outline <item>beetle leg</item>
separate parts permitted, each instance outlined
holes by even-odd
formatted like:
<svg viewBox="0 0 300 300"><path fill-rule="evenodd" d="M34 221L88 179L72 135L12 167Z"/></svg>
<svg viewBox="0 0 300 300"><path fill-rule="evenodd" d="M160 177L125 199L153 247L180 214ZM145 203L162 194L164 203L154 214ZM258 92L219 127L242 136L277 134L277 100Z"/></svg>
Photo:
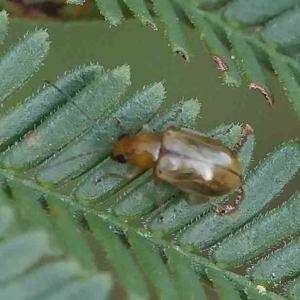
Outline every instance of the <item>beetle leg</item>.
<svg viewBox="0 0 300 300"><path fill-rule="evenodd" d="M130 180L139 175L144 172L143 171L143 170L139 168L135 167L135 168L127 172L124 176L125 178Z"/></svg>
<svg viewBox="0 0 300 300"><path fill-rule="evenodd" d="M147 132L145 133L149 132L153 132L152 128L147 124L144 124L142 127L142 128L139 133L145 132L143 133Z"/></svg>
<svg viewBox="0 0 300 300"><path fill-rule="evenodd" d="M223 215L231 213L235 211L238 207L243 198L243 196L244 192L242 187L241 186L236 190L235 195L234 205L228 205L214 204L215 208L214 209L215 213L219 215Z"/></svg>
<svg viewBox="0 0 300 300"><path fill-rule="evenodd" d="M234 211L234 206L230 205L226 205L214 204L214 208L213 211L218 215L224 215L229 213L230 212Z"/></svg>
<svg viewBox="0 0 300 300"><path fill-rule="evenodd" d="M223 135L227 135L225 134L230 133L231 130L234 125L233 124L231 125L227 128L225 132L220 132L208 135L209 134L205 134L201 132L186 128L181 128L181 131L194 135L196 135L201 137L205 136L203 137L209 137L218 139L217 136L222 134Z"/></svg>
<svg viewBox="0 0 300 300"><path fill-rule="evenodd" d="M117 117L116 118L116 122L118 127L124 132L131 133L135 132L135 130L130 130L126 129L122 123L121 119ZM147 124L144 124L139 132L139 133L148 132L153 132L152 128Z"/></svg>
<svg viewBox="0 0 300 300"><path fill-rule="evenodd" d="M116 117L116 124L121 130L125 132L126 130L125 131L123 124L122 126L122 122L120 118ZM111 142L115 142L117 139L118 138L112 137L110 137Z"/></svg>
<svg viewBox="0 0 300 300"><path fill-rule="evenodd" d="M124 179L125 177L125 176L120 174L111 172L112 173L107 173L103 175L100 177L96 177L95 181L96 183L100 183L103 180L110 177L114 177Z"/></svg>
<svg viewBox="0 0 300 300"><path fill-rule="evenodd" d="M96 178L95 182L98 183L99 183L104 179L109 178L107 177L112 177L124 179L129 179L129 180L134 178L135 177L139 175L144 171L138 168L135 168L129 171L125 174L121 174L113 172L107 173L102 176L98 178Z"/></svg>
<svg viewBox="0 0 300 300"><path fill-rule="evenodd" d="M183 111L181 110L177 117L176 116L175 120L169 121L163 125L162 130L163 131L168 129L172 129L179 130L181 128L180 123L181 117L180 113Z"/></svg>
<svg viewBox="0 0 300 300"><path fill-rule="evenodd" d="M190 206L194 206L203 204L203 203L207 202L208 198L202 195L188 194L187 197L186 201Z"/></svg>
<svg viewBox="0 0 300 300"><path fill-rule="evenodd" d="M120 118L118 117L116 117L116 122L117 126L121 128L122 130L126 131L124 127Z"/></svg>
<svg viewBox="0 0 300 300"><path fill-rule="evenodd" d="M241 137L239 141L235 146L233 150L236 154L239 152L244 145L247 140L248 135L254 132L253 128L248 124L246 124L243 129L242 132Z"/></svg>
<svg viewBox="0 0 300 300"><path fill-rule="evenodd" d="M230 133L232 128L234 125L235 124L231 124L225 131L221 132L216 132L212 134L209 135L209 137L213 138L217 138L217 136L222 135L226 135Z"/></svg>
<svg viewBox="0 0 300 300"><path fill-rule="evenodd" d="M225 215L230 213L234 211L237 208L233 205L226 205L214 204L215 208L214 206L214 212L218 215Z"/></svg>
<svg viewBox="0 0 300 300"><path fill-rule="evenodd" d="M168 130L166 129L170 129L179 130L180 128L180 127L179 123L175 120L176 121L170 121L164 124L162 130L163 131Z"/></svg>
<svg viewBox="0 0 300 300"><path fill-rule="evenodd" d="M121 130L122 133L130 133L130 130L127 129L122 122L122 120L118 117L114 118L116 119L116 123L117 127ZM116 138L111 138L112 141L116 140Z"/></svg>
<svg viewBox="0 0 300 300"><path fill-rule="evenodd" d="M118 128L119 126L119 128L124 135L124 133L127 134L132 134L134 133L139 130L137 129L135 130L134 128L128 129L126 128L122 122L122 120L118 117L116 117L116 124ZM143 125L143 127L141 131L146 131L148 130L143 128L145 127L147 128L147 126L150 128L148 125ZM114 142L117 138L112 138L110 139Z"/></svg>
<svg viewBox="0 0 300 300"><path fill-rule="evenodd" d="M153 178L154 182L155 185L159 183L160 181L161 183L161 179L154 174Z"/></svg>

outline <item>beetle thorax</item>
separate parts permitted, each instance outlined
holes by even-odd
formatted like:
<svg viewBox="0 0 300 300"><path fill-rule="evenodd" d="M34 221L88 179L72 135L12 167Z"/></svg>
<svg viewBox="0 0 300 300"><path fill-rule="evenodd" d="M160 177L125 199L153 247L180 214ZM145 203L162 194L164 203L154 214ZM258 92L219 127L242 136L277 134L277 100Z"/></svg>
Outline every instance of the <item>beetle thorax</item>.
<svg viewBox="0 0 300 300"><path fill-rule="evenodd" d="M160 136L150 133L144 133L136 136L133 142L132 153L128 158L129 161L136 166L142 169L149 169L155 167L160 155L161 145L161 140Z"/></svg>

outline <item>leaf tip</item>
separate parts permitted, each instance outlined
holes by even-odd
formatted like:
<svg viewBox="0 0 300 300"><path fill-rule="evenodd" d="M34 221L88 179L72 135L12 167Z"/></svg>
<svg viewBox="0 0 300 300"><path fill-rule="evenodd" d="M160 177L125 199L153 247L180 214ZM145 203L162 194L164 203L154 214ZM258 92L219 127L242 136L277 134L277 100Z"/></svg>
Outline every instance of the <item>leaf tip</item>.
<svg viewBox="0 0 300 300"><path fill-rule="evenodd" d="M131 79L130 81L131 75L131 71L130 66L125 64L125 65L115 68L117 69L112 70L112 73L123 78L129 86L131 83Z"/></svg>
<svg viewBox="0 0 300 300"><path fill-rule="evenodd" d="M184 48L180 47L175 47L174 50L173 50L175 54L180 56L187 62L189 62L190 61L190 57L188 53Z"/></svg>

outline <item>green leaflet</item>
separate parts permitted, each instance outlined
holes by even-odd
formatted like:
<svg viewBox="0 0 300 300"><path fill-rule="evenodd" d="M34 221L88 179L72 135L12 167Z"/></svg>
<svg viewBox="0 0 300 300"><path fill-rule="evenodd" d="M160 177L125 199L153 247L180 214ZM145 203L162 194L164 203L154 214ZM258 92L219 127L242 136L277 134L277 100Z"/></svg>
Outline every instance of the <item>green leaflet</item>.
<svg viewBox="0 0 300 300"><path fill-rule="evenodd" d="M173 275L176 287L180 297L180 299L191 300L198 299L205 300L207 299L203 288L199 280L191 266L189 260L183 255L173 248L167 248L166 252L171 272ZM229 300L234 300L233 298Z"/></svg>
<svg viewBox="0 0 300 300"><path fill-rule="evenodd" d="M290 142L282 146L264 161L251 176L249 176L244 185L244 199L236 212L226 216L220 216L213 213L208 214L193 224L186 230L181 233L179 237L180 244L188 244L199 249L203 249L215 243L243 225L250 219L251 219L271 202L281 192L284 187L294 176L300 166L300 155L298 143L294 143Z"/></svg>
<svg viewBox="0 0 300 300"><path fill-rule="evenodd" d="M240 150L239 154L238 155L239 160L242 166L243 174L243 180L245 181L246 178L249 174L249 169L252 163L254 148L256 144L255 140L255 136L254 134L250 134L248 137L246 142Z"/></svg>
<svg viewBox="0 0 300 300"><path fill-rule="evenodd" d="M248 287L245 288L245 292L246 294L249 298L249 300L286 300L286 299L275 294L270 292L268 293L264 290L262 286L256 286L256 288L248 286Z"/></svg>
<svg viewBox="0 0 300 300"><path fill-rule="evenodd" d="M284 13L268 22L265 27L262 33L262 36L268 43L273 44L282 48L285 48L298 45L300 41L300 33L298 27L300 20L300 8L297 7L285 13Z"/></svg>
<svg viewBox="0 0 300 300"><path fill-rule="evenodd" d="M217 65L217 69L220 71L223 77L226 84L230 86L241 86L241 78L236 67L234 62L231 57L230 53L220 40L209 23L201 12L200 10L192 9L186 9L186 13L191 21L199 32L201 32L201 38L204 42L210 54Z"/></svg>
<svg viewBox="0 0 300 300"><path fill-rule="evenodd" d="M299 117L300 113L300 103L299 99L300 87L299 83L293 72L290 68L287 62L287 61L283 55L275 55L274 53L270 53L270 61L280 82L281 82L284 88L284 90L290 102L292 107L298 115Z"/></svg>
<svg viewBox="0 0 300 300"><path fill-rule="evenodd" d="M249 274L252 280L257 283L268 284L272 284L277 283L291 279L299 274L300 268L299 256L300 254L300 240L296 239L286 246L266 257L253 266Z"/></svg>
<svg viewBox="0 0 300 300"><path fill-rule="evenodd" d="M197 118L199 117L201 105L197 99L193 99L185 101L181 101L175 104L169 109L165 112L163 114L159 113L154 116L149 123L150 128L152 128L156 132L161 132L165 129L170 125L174 125L174 122L181 127L186 128L194 129Z"/></svg>
<svg viewBox="0 0 300 300"><path fill-rule="evenodd" d="M183 227L189 223L195 218L208 211L211 206L209 202L198 205L189 205L186 200L186 195L179 194L175 199L173 199L160 207L151 214L147 220L147 226L153 231L158 232L171 233L175 232Z"/></svg>
<svg viewBox="0 0 300 300"><path fill-rule="evenodd" d="M77 187L74 191L75 197L77 201L86 205L92 205L96 203L101 202L115 193L130 182L130 179L125 176L131 170L131 166L128 164L121 164L118 162L114 161L110 158L106 158L105 160L100 163L95 167L88 172L79 182ZM114 173L117 168L118 170L118 175Z"/></svg>
<svg viewBox="0 0 300 300"><path fill-rule="evenodd" d="M18 202L18 205L22 208L20 213L18 213L17 217L20 223L22 223L21 230L28 230L33 229L35 230L43 228L45 230L51 230L51 224L48 222L46 210L45 212L40 205L38 205L43 198L43 194L37 190L31 189L17 181L11 180L10 179L6 181L11 191L11 196L14 200ZM32 203L36 204L32 209Z"/></svg>
<svg viewBox="0 0 300 300"><path fill-rule="evenodd" d="M300 297L300 280L299 278L294 280L293 280L291 284L288 287L286 292L289 298L290 297L292 299L296 299Z"/></svg>
<svg viewBox="0 0 300 300"><path fill-rule="evenodd" d="M111 290L112 284L111 278L106 274L100 274L92 277L88 279L79 281L80 282L75 282L70 284L65 288L56 292L52 295L42 300L80 300L84 299L95 300L103 300L108 299Z"/></svg>
<svg viewBox="0 0 300 300"><path fill-rule="evenodd" d="M6 232L10 227L14 221L14 215L12 209L8 206L2 206L0 210L0 238L3 238Z"/></svg>
<svg viewBox="0 0 300 300"><path fill-rule="evenodd" d="M76 95L73 101L78 106L90 116L89 120L74 106L72 102L69 102L33 131L33 142L29 142L26 138L19 143L8 150L2 158L1 167L25 170L37 165L56 152L93 124L93 120L100 118L104 118L109 115L114 108L119 104L120 98L125 92L130 82L130 67L124 66L97 76L95 81L80 93Z"/></svg>
<svg viewBox="0 0 300 300"><path fill-rule="evenodd" d="M235 288L232 281L231 281L222 274L216 270L214 269L208 268L207 270L207 274L210 279L213 283L219 295L222 295L222 300L241 300L239 291Z"/></svg>
<svg viewBox="0 0 300 300"><path fill-rule="evenodd" d="M134 14L142 23L143 24L151 26L152 29L157 30L156 24L154 22L152 17L149 12L145 3L144 0L123 0L128 7Z"/></svg>
<svg viewBox="0 0 300 300"><path fill-rule="evenodd" d="M22 137L25 133L34 128L34 125L39 123L44 118L60 106L66 103L68 99L61 93L56 90L53 87L47 86L43 90L36 95L24 100L23 102L9 110L5 115L1 116L0 123L1 132L0 133L0 150L4 150L9 146ZM92 65L80 68L66 74L54 84L71 97L75 97L76 93L83 89L94 80L96 76L102 73L102 67L97 65Z"/></svg>
<svg viewBox="0 0 300 300"><path fill-rule="evenodd" d="M39 231L34 231L23 234L24 235L17 236L2 244L0 242L0 261L1 265L0 276L0 283L11 280L22 273L26 271L33 265L39 261L42 257L50 255L54 257L62 253L60 253L54 250L49 238L45 232L41 230L37 230Z"/></svg>
<svg viewBox="0 0 300 300"><path fill-rule="evenodd" d="M171 45L172 50L175 54L179 54L181 56L187 61L189 61L190 54L190 50L189 50L186 42L179 22L171 0L152 0L156 13L161 19L164 25L166 33L170 42L170 47Z"/></svg>
<svg viewBox="0 0 300 300"><path fill-rule="evenodd" d="M288 238L298 232L298 229L300 225L300 194L298 193L284 204L268 213L253 221L250 226L248 226L219 244L217 248L213 252L213 258L219 263L225 264L229 266L240 265L242 262L249 261L277 245L281 241Z"/></svg>
<svg viewBox="0 0 300 300"><path fill-rule="evenodd" d="M56 233L56 237L59 242L63 247L68 255L73 258L80 262L83 267L91 272L96 271L96 267L94 262L94 258L89 247L87 242L82 232L75 230L77 224L66 204L58 198L50 195L46 197L47 206L49 204L49 211L51 220L55 225L57 231Z"/></svg>
<svg viewBox="0 0 300 300"><path fill-rule="evenodd" d="M64 246L65 251L72 257L76 258L83 266L90 270L94 270L94 264L92 255L81 233L74 229L76 226L75 222L65 204L59 199L53 196L46 196L39 192L10 179L9 184L12 189L14 199L16 199L22 207L22 215L18 216L23 220L23 224L22 228L35 229L43 228L46 230L52 230L54 223L56 228L56 238L60 244ZM41 209L43 205L48 207L49 215L47 213L45 209Z"/></svg>
<svg viewBox="0 0 300 300"><path fill-rule="evenodd" d="M37 179L40 183L50 185L58 184L68 179L76 177L92 167L97 163L101 161L108 156L110 150L113 144L113 140L119 137L125 130L135 131L150 119L157 111L164 97L164 89L161 83L157 83L145 89L128 100L114 112L105 120L99 122L88 131L71 143L57 155L40 168ZM117 124L119 119L122 124Z"/></svg>
<svg viewBox="0 0 300 300"><path fill-rule="evenodd" d="M12 299L16 300L29 299L39 298L47 296L54 290L59 290L70 281L72 281L80 276L84 275L80 266L76 263L72 261L63 261L44 266L17 281L11 283L4 287L0 289L0 299Z"/></svg>
<svg viewBox="0 0 300 300"><path fill-rule="evenodd" d="M43 30L38 30L34 32L27 34L23 40L1 59L0 64L0 75L1 79L0 88L0 103L7 99L10 95L23 85L42 65L45 58L48 53L49 49L48 33Z"/></svg>
<svg viewBox="0 0 300 300"><path fill-rule="evenodd" d="M145 275L149 278L156 293L159 299L164 300L174 299L175 300L179 299L178 293L176 291L173 280L166 267L163 263L159 254L158 250L153 247L155 246L144 237L142 237L130 230L127 234L129 242L131 245L139 263L144 271Z"/></svg>
<svg viewBox="0 0 300 300"><path fill-rule="evenodd" d="M234 24L257 25L262 23L288 9L300 3L298 0L284 0L286 1L278 0L238 0L236 1L232 1L226 8L224 12L224 17L229 21Z"/></svg>
<svg viewBox="0 0 300 300"><path fill-rule="evenodd" d="M161 181L159 182L155 182L152 171L149 171L128 185L122 190L116 194L113 198L117 202L112 208L112 213L119 216L127 217L134 218L132 217L142 216L150 212L155 208L158 207L164 203L171 197L178 193L177 189Z"/></svg>
<svg viewBox="0 0 300 300"><path fill-rule="evenodd" d="M118 0L112 0L108 1L104 0L95 0L98 7L101 13L105 18L106 20L110 22L110 24L115 26L121 24L124 17L123 16L122 9L120 3L119 4Z"/></svg>
<svg viewBox="0 0 300 300"><path fill-rule="evenodd" d="M87 219L88 223L94 234L96 238L105 250L107 255L110 259L113 265L113 267L118 276L118 279L124 288L126 292L129 299L149 299L149 293L143 277L133 258L130 254L127 247L125 246L120 237L113 233L112 229L109 227L109 223L104 222L98 217L92 214L88 214Z"/></svg>
<svg viewBox="0 0 300 300"><path fill-rule="evenodd" d="M300 78L300 64L298 62L291 58L286 57L287 62L288 66L292 71L297 78Z"/></svg>
<svg viewBox="0 0 300 300"><path fill-rule="evenodd" d="M266 289L263 285L259 285L247 280L245 276L238 275L234 273L226 271L224 271L224 275L231 281L233 281L233 283L241 292L242 290L242 294L246 294L249 298L249 300L287 300L287 299L272 292L266 290Z"/></svg>
<svg viewBox="0 0 300 300"><path fill-rule="evenodd" d="M2 44L7 34L8 30L8 16L6 12L7 11L2 10L0 13L0 44Z"/></svg>
<svg viewBox="0 0 300 300"><path fill-rule="evenodd" d="M230 41L234 50L235 56L235 60L236 58L238 64L241 68L243 70L244 74L247 79L248 87L251 89L256 89L260 91L268 101L270 106L273 107L274 103L273 95L271 93L269 85L261 65L256 56L251 46L247 42L244 37L237 33L233 31L227 34Z"/></svg>

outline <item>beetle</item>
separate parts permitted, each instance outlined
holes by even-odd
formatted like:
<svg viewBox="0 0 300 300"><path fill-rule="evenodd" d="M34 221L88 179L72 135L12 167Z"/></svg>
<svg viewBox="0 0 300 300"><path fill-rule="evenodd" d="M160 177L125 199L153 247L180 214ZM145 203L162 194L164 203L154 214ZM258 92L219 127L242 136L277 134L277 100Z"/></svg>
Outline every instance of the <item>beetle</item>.
<svg viewBox="0 0 300 300"><path fill-rule="evenodd" d="M199 132L187 129L167 129L161 133L147 132L142 132L138 134L123 134L115 142L110 154L112 159L121 163L130 163L135 166L137 172L142 172L153 168L156 179L162 180L178 188L189 195L191 200L201 196L221 196L226 195L234 191L236 192L236 198L233 205L215 205L215 212L219 214L226 214L234 211L242 199L243 191L241 185L241 180L242 172L241 165L237 157L238 152L244 144L247 138L248 134L254 131L248 123L243 129L241 139L233 149L228 148L220 140L207 136Z"/></svg>
<svg viewBox="0 0 300 300"><path fill-rule="evenodd" d="M205 196L209 197L226 195L234 191L236 192L236 197L233 205L223 205L215 204L215 212L219 214L226 214L234 211L242 200L243 192L241 185L242 170L237 155L244 144L249 134L254 132L250 125L246 124L242 132L240 140L233 149L228 148L219 140L196 131L188 129L178 128L165 130L161 133L155 133L148 129L136 134L124 133L116 140L110 154L112 159L121 163L130 163L135 166L135 172L131 176L153 168L155 178L162 180L178 188L190 196L189 203L199 203L199 196ZM72 104L89 119L88 115L72 101L71 97L55 85L46 80L45 82L53 87L70 99ZM121 125L121 121L117 120L117 124ZM86 153L79 156L86 155Z"/></svg>

